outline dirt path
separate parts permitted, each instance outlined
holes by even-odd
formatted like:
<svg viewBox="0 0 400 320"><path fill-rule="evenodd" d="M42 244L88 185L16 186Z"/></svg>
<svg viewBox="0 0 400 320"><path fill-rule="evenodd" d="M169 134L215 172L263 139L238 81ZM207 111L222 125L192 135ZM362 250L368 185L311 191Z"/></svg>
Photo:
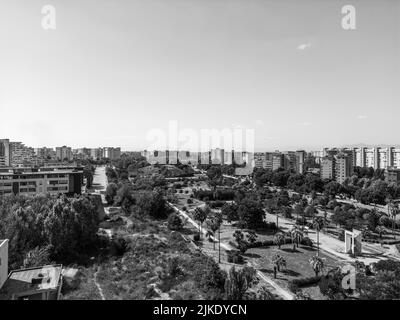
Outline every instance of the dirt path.
<svg viewBox="0 0 400 320"><path fill-rule="evenodd" d="M97 287L102 300L106 300L102 289L100 285L97 280L97 276L99 271L100 271L100 267L98 267L98 268L94 275L94 279L93 279L96 286Z"/></svg>

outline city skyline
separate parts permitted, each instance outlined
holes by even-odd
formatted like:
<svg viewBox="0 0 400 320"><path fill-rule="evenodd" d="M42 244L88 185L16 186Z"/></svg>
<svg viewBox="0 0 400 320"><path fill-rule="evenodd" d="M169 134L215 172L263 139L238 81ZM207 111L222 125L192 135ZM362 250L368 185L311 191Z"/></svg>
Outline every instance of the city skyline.
<svg viewBox="0 0 400 320"><path fill-rule="evenodd" d="M160 1L70 1L66 3L54 1L57 17L57 30L43 30L40 25L42 0L22 4L21 1L3 1L0 5L0 36L11 41L1 43L0 108L4 120L0 128L0 136L35 147L119 145L125 151L147 149L146 133L155 128L166 129L168 121L177 120L182 128L200 129L249 128L255 130L255 151L292 150L296 149L315 150L328 146L396 144L399 92L397 88L399 82L399 23L397 18L400 8L398 1L353 1L357 16L357 29L348 31L341 27L343 1L278 1L218 1L169 1L168 5Z"/></svg>

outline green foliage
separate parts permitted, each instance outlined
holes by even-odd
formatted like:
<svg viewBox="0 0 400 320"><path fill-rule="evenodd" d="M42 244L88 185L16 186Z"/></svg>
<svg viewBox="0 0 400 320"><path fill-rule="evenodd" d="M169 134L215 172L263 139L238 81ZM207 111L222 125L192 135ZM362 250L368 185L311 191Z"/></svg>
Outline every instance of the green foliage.
<svg viewBox="0 0 400 320"><path fill-rule="evenodd" d="M229 275L225 282L225 296L227 300L243 300L244 296L247 291L253 284L255 280L256 276L256 272L253 268L247 267L242 268L244 269L237 270L233 266L229 271Z"/></svg>
<svg viewBox="0 0 400 320"><path fill-rule="evenodd" d="M183 226L183 222L179 215L175 213L171 213L168 217L168 228L171 230L181 230Z"/></svg>

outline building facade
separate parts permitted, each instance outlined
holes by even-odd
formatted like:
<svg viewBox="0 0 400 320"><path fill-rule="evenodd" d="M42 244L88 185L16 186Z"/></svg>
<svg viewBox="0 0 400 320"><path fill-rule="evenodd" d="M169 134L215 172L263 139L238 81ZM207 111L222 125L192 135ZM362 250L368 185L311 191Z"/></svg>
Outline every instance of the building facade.
<svg viewBox="0 0 400 320"><path fill-rule="evenodd" d="M58 170L44 169L43 167L42 171L37 170L26 170L10 169L9 172L0 172L0 195L13 194L23 194L27 195L44 194L69 194L67 195L81 194L81 188L83 184L83 171L73 170L69 169L63 170Z"/></svg>
<svg viewBox="0 0 400 320"><path fill-rule="evenodd" d="M73 158L72 151L71 147L63 146L61 147L57 147L56 150L56 159L60 161L65 161L63 160L71 161Z"/></svg>
<svg viewBox="0 0 400 320"><path fill-rule="evenodd" d="M11 164L11 156L10 143L8 139L0 139L0 166L10 166Z"/></svg>

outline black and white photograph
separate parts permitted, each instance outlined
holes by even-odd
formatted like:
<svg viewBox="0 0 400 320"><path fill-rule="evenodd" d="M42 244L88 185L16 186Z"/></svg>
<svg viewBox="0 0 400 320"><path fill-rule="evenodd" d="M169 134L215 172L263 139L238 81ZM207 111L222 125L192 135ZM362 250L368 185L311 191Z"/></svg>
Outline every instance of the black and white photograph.
<svg viewBox="0 0 400 320"><path fill-rule="evenodd" d="M0 0L0 301L0 310L5 300L129 300L127 307L146 302L145 319L223 316L244 319L258 307L277 304L286 309L284 300L317 300L324 304L337 300L400 300L400 0L5 0Z"/></svg>

